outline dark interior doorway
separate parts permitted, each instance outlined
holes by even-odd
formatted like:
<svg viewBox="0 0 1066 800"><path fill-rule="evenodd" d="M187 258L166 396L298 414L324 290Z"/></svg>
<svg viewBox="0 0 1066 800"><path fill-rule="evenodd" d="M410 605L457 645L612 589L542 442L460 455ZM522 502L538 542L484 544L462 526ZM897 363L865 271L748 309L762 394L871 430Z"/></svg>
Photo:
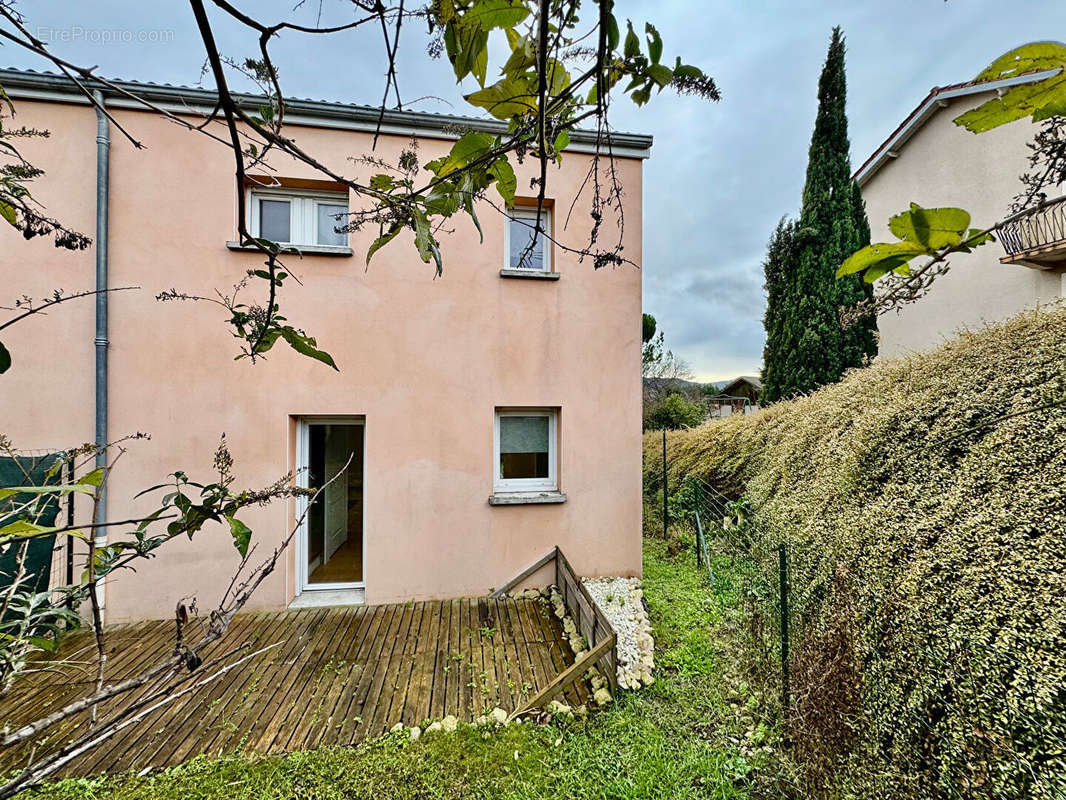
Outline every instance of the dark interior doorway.
<svg viewBox="0 0 1066 800"><path fill-rule="evenodd" d="M364 579L363 550L363 447L364 429L361 423L322 423L308 422L308 487L318 490L341 470L351 456L351 462L345 474L328 485L310 506L307 519L307 572L309 585L362 583Z"/></svg>

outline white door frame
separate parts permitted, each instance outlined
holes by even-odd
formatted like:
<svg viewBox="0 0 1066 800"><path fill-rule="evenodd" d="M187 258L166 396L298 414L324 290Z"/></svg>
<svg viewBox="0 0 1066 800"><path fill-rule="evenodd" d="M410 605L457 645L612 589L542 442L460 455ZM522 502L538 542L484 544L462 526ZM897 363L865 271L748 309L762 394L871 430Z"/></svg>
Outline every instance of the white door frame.
<svg viewBox="0 0 1066 800"><path fill-rule="evenodd" d="M308 556L308 497L299 497L297 505L297 516L303 518L296 542L297 572L297 595L305 592L325 590L332 591L358 589L365 588L366 568L366 441L365 416L299 416L297 434L298 466L297 484L303 488L308 488L309 434L309 425L314 424L326 424L359 426L363 428L363 444L362 453L357 456L362 458L363 472L362 525L362 562L363 580L354 582L309 583Z"/></svg>

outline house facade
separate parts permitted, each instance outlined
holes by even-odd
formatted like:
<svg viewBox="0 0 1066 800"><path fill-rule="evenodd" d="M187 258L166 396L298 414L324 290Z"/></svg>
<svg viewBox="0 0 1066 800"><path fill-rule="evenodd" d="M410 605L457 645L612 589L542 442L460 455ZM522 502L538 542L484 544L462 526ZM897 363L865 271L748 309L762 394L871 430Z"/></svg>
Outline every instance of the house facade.
<svg viewBox="0 0 1066 800"><path fill-rule="evenodd" d="M468 219L455 216L442 236L443 278L421 262L407 233L365 262L375 231L339 234L333 221L358 201L305 165L280 157L269 163L276 185L236 187L230 150L104 89L103 99L115 120L146 146L139 151L111 124L106 197L108 287L139 287L108 293L106 401L108 439L145 431L152 439L129 442L108 487L109 519L135 517L151 507L137 492L182 469L193 479L213 479L212 456L223 433L233 455L238 486L263 487L292 471L306 486L319 486L354 454L346 479L331 483L304 517L296 541L250 603L251 608L359 602L377 603L481 595L559 544L578 572L587 575L639 575L641 567L641 274L634 265L598 270L547 239L528 249L528 227L486 204L479 212L484 241ZM91 297L27 319L4 333L15 364L2 378L2 431L19 449L63 449L94 439L96 314ZM95 231L99 169L97 114L79 93L57 76L0 70L0 82L16 104L16 124L50 130L51 138L26 141L25 155L48 172L32 189L49 214L86 233ZM209 302L158 302L155 296L170 289L201 296L227 292L263 259L236 246L238 191L246 196L253 233L298 245L304 254L285 263L303 285L288 281L280 299L283 314L333 356L339 372L277 344L264 360L238 361L225 310ZM348 158L371 154L393 164L414 136L422 163L448 152L460 128L499 129L495 122L389 111L372 153L377 108L295 100L288 105L286 133L339 174L357 170ZM219 528L171 541L157 557L105 582L106 621L168 617L179 598L195 594L206 608L222 594L239 561L227 530ZM0 278L8 299L93 288L98 246L76 253L0 230ZM586 213L566 214L592 163L593 137L578 133L549 180L552 240L578 248L588 241L592 222ZM624 135L614 138L615 166L624 189L624 253L637 262L641 251L641 177L651 137ZM248 509L242 515L264 557L296 525L304 509L292 500ZM211 112L211 93L182 87L125 84L161 107L197 122ZM529 186L535 166L517 166L519 188Z"/></svg>
<svg viewBox="0 0 1066 800"><path fill-rule="evenodd" d="M1050 73L1036 73L1016 78L935 88L854 174L865 199L874 241L895 241L888 229L888 218L916 203L924 207L962 207L971 212L974 226L990 225L1008 216L1013 199L1024 189L1018 177L1028 171L1028 146L1039 127L1026 119L976 135L954 124L953 119L1013 86L1042 79ZM1004 231L999 240L952 259L949 271L936 280L925 298L879 317L880 354L890 356L927 349L955 336L961 330L979 328L1034 307L1058 302L1066 292L1066 230L1066 206L1058 204Z"/></svg>

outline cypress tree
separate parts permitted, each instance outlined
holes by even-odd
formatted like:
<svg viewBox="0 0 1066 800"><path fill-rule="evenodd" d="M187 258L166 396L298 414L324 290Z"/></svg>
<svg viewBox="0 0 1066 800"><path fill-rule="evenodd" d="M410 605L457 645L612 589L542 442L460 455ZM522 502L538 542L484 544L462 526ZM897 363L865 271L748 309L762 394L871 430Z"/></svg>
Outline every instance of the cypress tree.
<svg viewBox="0 0 1066 800"><path fill-rule="evenodd" d="M777 383L786 375L785 366L782 358L790 349L785 340L787 333L784 314L785 300L790 290L794 260L794 239L796 226L795 222L782 217L768 243L766 258L763 263L766 290L768 298L764 322L767 337L764 352L762 376L763 382L762 399L769 401L780 399L783 387Z"/></svg>
<svg viewBox="0 0 1066 800"><path fill-rule="evenodd" d="M845 45L840 27L834 29L818 89L819 106L811 142L801 214L792 235L791 257L781 270L780 307L767 312L767 346L764 395L767 402L812 390L822 385L837 381L847 369L865 364L876 352L876 319L871 319L844 329L840 319L840 310L872 295L857 275L838 280L834 274L841 263L856 250L870 242L870 232L860 191L851 180L850 151L846 114ZM770 325L780 329L771 335Z"/></svg>

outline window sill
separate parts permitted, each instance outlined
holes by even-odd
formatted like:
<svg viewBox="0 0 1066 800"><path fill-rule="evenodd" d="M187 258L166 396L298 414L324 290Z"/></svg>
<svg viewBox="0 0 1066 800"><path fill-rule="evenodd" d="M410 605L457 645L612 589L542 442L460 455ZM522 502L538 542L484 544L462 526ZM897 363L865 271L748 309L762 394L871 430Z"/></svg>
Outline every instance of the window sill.
<svg viewBox="0 0 1066 800"><path fill-rule="evenodd" d="M282 254L311 255L320 255L338 257L353 257L353 251L350 247L319 245L291 245L282 248ZM250 245L243 245L235 241L227 241L226 246L230 251L261 252L257 247Z"/></svg>
<svg viewBox="0 0 1066 800"><path fill-rule="evenodd" d="M561 273L553 272L547 272L529 269L505 269L500 269L500 278L516 278L546 280L559 280Z"/></svg>
<svg viewBox="0 0 1066 800"><path fill-rule="evenodd" d="M557 491L546 491L542 492L526 492L496 493L489 496L488 503L494 506L532 504L557 504L566 502L567 498L565 494Z"/></svg>

